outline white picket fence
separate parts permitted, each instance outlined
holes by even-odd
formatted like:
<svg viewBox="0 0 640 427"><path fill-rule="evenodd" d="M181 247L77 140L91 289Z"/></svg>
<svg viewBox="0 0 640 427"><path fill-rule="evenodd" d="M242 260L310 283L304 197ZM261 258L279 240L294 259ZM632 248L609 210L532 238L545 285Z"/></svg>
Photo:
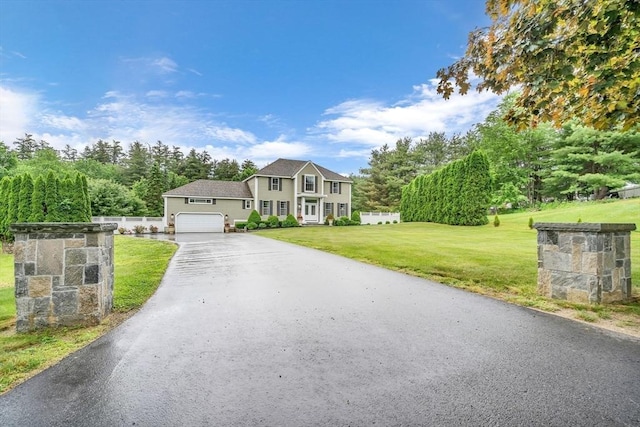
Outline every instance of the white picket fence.
<svg viewBox="0 0 640 427"><path fill-rule="evenodd" d="M361 224L377 224L381 221L384 225L388 220L391 224L395 220L398 224L400 221L400 212L360 212Z"/></svg>
<svg viewBox="0 0 640 427"><path fill-rule="evenodd" d="M92 221L98 223L117 223L119 228L124 228L133 232L135 226L139 225L146 226L145 233L149 233L151 225L157 227L159 232L164 232L165 223L163 217L109 217L104 216L100 217L92 217ZM114 233L118 233L117 229Z"/></svg>

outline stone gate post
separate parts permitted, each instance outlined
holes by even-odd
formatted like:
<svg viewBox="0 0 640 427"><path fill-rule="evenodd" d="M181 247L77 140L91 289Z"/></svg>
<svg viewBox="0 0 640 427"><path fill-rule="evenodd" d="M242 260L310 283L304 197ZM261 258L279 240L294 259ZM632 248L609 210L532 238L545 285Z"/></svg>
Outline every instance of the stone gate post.
<svg viewBox="0 0 640 427"><path fill-rule="evenodd" d="M50 326L90 325L97 324L111 311L113 303L114 270L113 231L117 228L117 224L82 223L18 223L10 225L15 237L14 252L15 270L15 292L17 312L17 332L23 332Z"/></svg>
<svg viewBox="0 0 640 427"><path fill-rule="evenodd" d="M594 223L537 223L533 225L538 231L538 292L543 296L583 303L606 303L626 300L631 297L631 261L630 232L636 229L636 224Z"/></svg>

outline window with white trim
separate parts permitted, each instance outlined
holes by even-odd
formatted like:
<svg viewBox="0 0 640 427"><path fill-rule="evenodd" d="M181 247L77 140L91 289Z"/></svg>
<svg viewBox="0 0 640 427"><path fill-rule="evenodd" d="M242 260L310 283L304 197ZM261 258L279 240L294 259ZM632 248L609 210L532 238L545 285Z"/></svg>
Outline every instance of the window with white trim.
<svg viewBox="0 0 640 427"><path fill-rule="evenodd" d="M305 184L304 191L306 192L310 192L315 193L316 177L315 175L304 175L304 180Z"/></svg>
<svg viewBox="0 0 640 427"><path fill-rule="evenodd" d="M278 205L278 215L280 216L284 216L288 215L288 202L286 201L280 201Z"/></svg>
<svg viewBox="0 0 640 427"><path fill-rule="evenodd" d="M216 204L215 201L215 199L205 198L189 198L189 204Z"/></svg>
<svg viewBox="0 0 640 427"><path fill-rule="evenodd" d="M265 201L262 201L261 210L261 215L265 216L266 215L270 215L270 212L271 202L267 200L263 200Z"/></svg>
<svg viewBox="0 0 640 427"><path fill-rule="evenodd" d="M282 190L281 189L281 179L279 178L273 177L271 178L270 179L270 183L269 190L278 191Z"/></svg>
<svg viewBox="0 0 640 427"><path fill-rule="evenodd" d="M337 194L340 193L340 182L332 182L331 185L331 193Z"/></svg>
<svg viewBox="0 0 640 427"><path fill-rule="evenodd" d="M338 216L340 217L344 216L348 216L347 213L347 204L345 203L338 203Z"/></svg>
<svg viewBox="0 0 640 427"><path fill-rule="evenodd" d="M329 215L329 214L333 214L333 203L325 203L325 217Z"/></svg>
<svg viewBox="0 0 640 427"><path fill-rule="evenodd" d="M244 209L251 209L251 200L244 200Z"/></svg>

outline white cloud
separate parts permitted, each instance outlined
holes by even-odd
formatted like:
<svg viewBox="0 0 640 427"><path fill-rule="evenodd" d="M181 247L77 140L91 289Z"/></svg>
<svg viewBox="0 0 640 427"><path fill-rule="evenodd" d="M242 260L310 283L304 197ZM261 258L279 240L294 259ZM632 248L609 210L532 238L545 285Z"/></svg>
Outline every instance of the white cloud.
<svg viewBox="0 0 640 427"><path fill-rule="evenodd" d="M177 63L169 57L139 57L137 58L122 58L122 62L131 66L132 66L132 69L143 74L148 73L159 75L163 75L172 74L178 71L179 68Z"/></svg>
<svg viewBox="0 0 640 427"><path fill-rule="evenodd" d="M216 126L205 127L205 135L217 140L228 142L232 142L240 144L254 144L257 140L256 136L250 132L235 128L228 127L223 125L216 125Z"/></svg>
<svg viewBox="0 0 640 427"><path fill-rule="evenodd" d="M256 164L264 165L279 158L283 158L305 160L314 152L313 148L308 144L301 142L288 142L285 137L281 135L276 141L267 141L253 145L247 149L245 158L252 159Z"/></svg>
<svg viewBox="0 0 640 427"><path fill-rule="evenodd" d="M370 148L377 147L386 143L391 144L400 138L407 136L415 138L425 137L431 132L444 132L451 134L468 130L473 124L483 121L487 114L495 108L501 97L489 92L471 92L464 96L453 94L449 100L445 100L436 93L437 80L432 80L428 83L414 86L413 93L393 104L387 105L379 101L365 100L349 100L326 110L323 115L334 117L319 122L309 131L331 142ZM352 153L354 148L348 148L345 153Z"/></svg>
<svg viewBox="0 0 640 427"><path fill-rule="evenodd" d="M0 140L9 145L18 137L23 136L25 132L33 132L34 122L34 117L38 111L39 95L31 92L22 91L2 86L0 86Z"/></svg>
<svg viewBox="0 0 640 427"><path fill-rule="evenodd" d="M86 128L86 124L80 119L76 117L68 116L61 114L42 114L40 121L40 125L49 128L60 130L64 130L78 132L83 132Z"/></svg>
<svg viewBox="0 0 640 427"><path fill-rule="evenodd" d="M164 99L172 100L165 91L148 91L143 99L116 91L105 92L100 103L81 116L72 116L59 111L48 110L37 94L22 92L0 86L0 138L9 144L26 132L32 133L35 139L44 139L57 149L62 149L67 144L81 151L86 145L95 143L98 139L122 141L125 146L136 140L152 144L159 139L168 145L189 146L196 148L207 146L222 145L209 151L216 158L221 155L228 157L248 158L246 154L248 147L259 142L255 134L250 131L230 126L216 119L213 115L187 105L174 105Z"/></svg>
<svg viewBox="0 0 640 427"><path fill-rule="evenodd" d="M151 64L156 67L162 73L172 73L177 71L178 66L176 62L171 59L166 57L155 59L151 61Z"/></svg>
<svg viewBox="0 0 640 427"><path fill-rule="evenodd" d="M162 90L151 90L146 93L146 97L151 98L164 98L168 96L167 92Z"/></svg>

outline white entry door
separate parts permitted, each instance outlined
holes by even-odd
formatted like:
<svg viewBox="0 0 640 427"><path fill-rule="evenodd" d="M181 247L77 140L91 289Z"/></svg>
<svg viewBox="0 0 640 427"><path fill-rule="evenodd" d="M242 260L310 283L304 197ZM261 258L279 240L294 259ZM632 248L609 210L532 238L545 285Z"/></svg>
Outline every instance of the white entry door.
<svg viewBox="0 0 640 427"><path fill-rule="evenodd" d="M316 201L305 201L304 212L304 221L308 223L309 222L318 222L318 202Z"/></svg>

